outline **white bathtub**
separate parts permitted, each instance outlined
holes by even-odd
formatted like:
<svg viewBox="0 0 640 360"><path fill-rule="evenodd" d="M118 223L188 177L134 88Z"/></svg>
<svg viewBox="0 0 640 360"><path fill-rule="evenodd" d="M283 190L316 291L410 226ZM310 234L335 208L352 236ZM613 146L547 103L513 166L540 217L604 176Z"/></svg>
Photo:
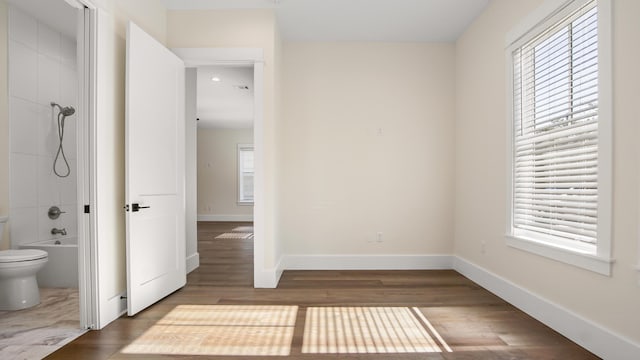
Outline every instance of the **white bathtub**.
<svg viewBox="0 0 640 360"><path fill-rule="evenodd" d="M48 240L22 245L19 247L22 249L37 249L46 251L48 254L48 261L42 269L37 274L37 279L39 287L48 288L78 288L78 257L77 238L65 238L63 239Z"/></svg>

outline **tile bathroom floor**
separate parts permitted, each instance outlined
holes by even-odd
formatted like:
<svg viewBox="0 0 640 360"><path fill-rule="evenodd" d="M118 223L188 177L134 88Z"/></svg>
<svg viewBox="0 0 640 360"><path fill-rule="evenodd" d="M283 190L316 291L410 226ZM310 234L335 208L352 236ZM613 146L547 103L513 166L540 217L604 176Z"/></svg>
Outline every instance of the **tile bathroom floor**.
<svg viewBox="0 0 640 360"><path fill-rule="evenodd" d="M17 311L0 311L0 359L39 359L43 358L86 332L86 330L80 328L78 289L46 288L40 290L41 304L31 308Z"/></svg>

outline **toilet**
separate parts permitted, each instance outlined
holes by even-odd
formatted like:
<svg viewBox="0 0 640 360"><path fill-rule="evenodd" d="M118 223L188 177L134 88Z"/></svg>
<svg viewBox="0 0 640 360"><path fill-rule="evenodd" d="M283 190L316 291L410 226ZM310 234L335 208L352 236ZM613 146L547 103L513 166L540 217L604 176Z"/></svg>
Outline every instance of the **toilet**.
<svg viewBox="0 0 640 360"><path fill-rule="evenodd" d="M40 298L38 286L36 278L36 274L46 263L48 259L48 255L46 251L31 249L24 249L20 250L4 250L0 251L0 310L19 310L28 308L40 304ZM0 217L0 236L2 236L7 217Z"/></svg>

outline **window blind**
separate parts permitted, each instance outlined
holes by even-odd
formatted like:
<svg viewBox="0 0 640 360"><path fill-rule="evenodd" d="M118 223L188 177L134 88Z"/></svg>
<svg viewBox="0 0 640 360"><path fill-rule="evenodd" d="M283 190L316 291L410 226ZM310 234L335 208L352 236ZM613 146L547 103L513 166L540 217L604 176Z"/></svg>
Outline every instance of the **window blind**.
<svg viewBox="0 0 640 360"><path fill-rule="evenodd" d="M592 1L533 38L512 52L513 60L514 98L513 105L514 115L513 212L512 216L514 231L521 231L548 239L561 239L596 244L597 234L598 172L598 42L597 11L596 2Z"/></svg>
<svg viewBox="0 0 640 360"><path fill-rule="evenodd" d="M252 202L254 199L254 153L253 148L245 147L239 149L239 201L246 202Z"/></svg>

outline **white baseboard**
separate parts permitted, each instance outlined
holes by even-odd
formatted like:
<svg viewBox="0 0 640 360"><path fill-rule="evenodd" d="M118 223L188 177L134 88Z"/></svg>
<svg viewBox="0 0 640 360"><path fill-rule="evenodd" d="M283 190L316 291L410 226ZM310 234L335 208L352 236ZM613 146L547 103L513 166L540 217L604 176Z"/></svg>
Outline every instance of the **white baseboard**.
<svg viewBox="0 0 640 360"><path fill-rule="evenodd" d="M253 215L218 215L199 214L197 217L197 221L208 221L229 222L249 222L253 221Z"/></svg>
<svg viewBox="0 0 640 360"><path fill-rule="evenodd" d="M187 274L199 267L199 253L197 252L186 257L186 272Z"/></svg>
<svg viewBox="0 0 640 360"><path fill-rule="evenodd" d="M276 266L270 269L254 270L254 288L268 288L272 289L277 287L278 284L283 272L282 261L282 256L280 260Z"/></svg>
<svg viewBox="0 0 640 360"><path fill-rule="evenodd" d="M452 268L452 255L285 255L283 261L283 268L287 270L425 270L448 269Z"/></svg>
<svg viewBox="0 0 640 360"><path fill-rule="evenodd" d="M530 315L600 357L606 359L617 359L624 360L640 359L640 345L605 328L569 310L527 290L487 270L460 257L455 257L453 261L453 269Z"/></svg>

